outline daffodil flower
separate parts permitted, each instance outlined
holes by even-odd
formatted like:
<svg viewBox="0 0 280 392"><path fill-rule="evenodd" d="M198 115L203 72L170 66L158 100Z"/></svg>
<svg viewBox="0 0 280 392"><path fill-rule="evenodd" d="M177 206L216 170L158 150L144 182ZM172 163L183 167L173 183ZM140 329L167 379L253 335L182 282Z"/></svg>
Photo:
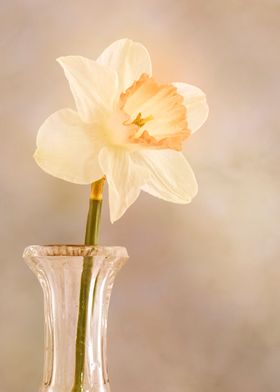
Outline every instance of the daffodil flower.
<svg viewBox="0 0 280 392"><path fill-rule="evenodd" d="M88 184L96 181L105 175L109 186L110 217L112 222L120 218L130 205L134 203L142 190L156 197L175 203L189 203L197 192L197 183L192 170L182 153L182 143L206 121L208 110L205 94L197 87L184 83L161 84L152 77L152 67L149 53L143 45L128 39L122 39L111 44L95 61L79 56L60 57L57 61L62 66L74 97L77 110L63 109L52 114L43 124L39 130L37 138L37 149L34 155L36 161L43 170L56 177L78 184Z"/></svg>

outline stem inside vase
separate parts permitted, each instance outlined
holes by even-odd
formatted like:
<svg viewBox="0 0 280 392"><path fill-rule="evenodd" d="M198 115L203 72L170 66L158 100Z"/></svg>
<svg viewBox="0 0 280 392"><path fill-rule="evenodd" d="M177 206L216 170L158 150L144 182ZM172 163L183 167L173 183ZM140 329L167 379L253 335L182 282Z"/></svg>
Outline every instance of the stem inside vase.
<svg viewBox="0 0 280 392"><path fill-rule="evenodd" d="M92 270L94 261L93 257L84 257L83 268L81 279L80 294L79 307L79 311L77 327L76 346L75 377L72 392L82 392L83 388L84 374L86 334L86 324L91 280ZM92 184L87 221L85 239L85 245L97 245L99 236L100 222L102 206L102 194L105 177ZM95 297L96 287L96 281L95 283L93 295ZM94 297L93 299L93 305L94 303Z"/></svg>

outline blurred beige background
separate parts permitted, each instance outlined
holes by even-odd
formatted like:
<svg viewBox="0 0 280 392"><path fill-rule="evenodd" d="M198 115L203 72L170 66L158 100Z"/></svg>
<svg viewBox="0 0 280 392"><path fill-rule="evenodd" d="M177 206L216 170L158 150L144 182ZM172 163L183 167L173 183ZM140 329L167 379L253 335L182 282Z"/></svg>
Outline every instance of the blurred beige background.
<svg viewBox="0 0 280 392"><path fill-rule="evenodd" d="M280 208L279 147L280 137L279 82L280 0L144 0L94 1L0 0L1 102L1 161L0 170L1 192L0 349L0 392L37 392L41 377L43 344L43 321L42 294L38 283L21 259L22 249L29 244L82 242L87 206L88 188L67 183L48 176L37 167L32 158L37 130L44 119L55 110L73 105L72 98L62 71L55 60L59 55L76 54L95 58L105 46L117 39L127 37L143 42L151 52L156 77L163 81L185 81L199 86L207 93L211 111L208 122L186 145L185 152L196 173L199 184L199 194L190 206L172 205L143 194L120 221L112 226L109 222L106 198L102 228L102 244L127 246L131 259L117 279L112 301L109 330L110 346L109 357L112 392L280 392Z"/></svg>

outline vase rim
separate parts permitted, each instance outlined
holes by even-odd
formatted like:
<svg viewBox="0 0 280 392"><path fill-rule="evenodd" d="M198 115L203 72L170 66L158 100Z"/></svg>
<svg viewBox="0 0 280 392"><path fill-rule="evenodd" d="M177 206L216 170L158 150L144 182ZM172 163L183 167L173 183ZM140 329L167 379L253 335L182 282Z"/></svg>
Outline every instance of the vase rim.
<svg viewBox="0 0 280 392"><path fill-rule="evenodd" d="M51 244L49 245L31 245L25 248L23 254L23 258L36 257L66 257L82 257L101 256L105 256L121 257L128 258L128 254L126 248L121 246L100 246L73 244Z"/></svg>

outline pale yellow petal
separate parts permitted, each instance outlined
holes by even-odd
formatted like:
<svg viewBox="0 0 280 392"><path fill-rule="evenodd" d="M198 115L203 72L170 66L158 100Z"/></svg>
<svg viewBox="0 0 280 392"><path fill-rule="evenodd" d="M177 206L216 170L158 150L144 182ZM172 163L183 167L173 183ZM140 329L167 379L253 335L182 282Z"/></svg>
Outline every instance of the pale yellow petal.
<svg viewBox="0 0 280 392"><path fill-rule="evenodd" d="M103 174L98 161L98 156L101 146L95 137L94 129L83 123L80 119L79 114L70 109L63 109L49 116L39 130L37 137L37 148L34 157L38 165L46 172L56 177L73 183L82 184L88 184L101 178Z"/></svg>
<svg viewBox="0 0 280 392"><path fill-rule="evenodd" d="M112 111L118 95L118 78L116 72L108 67L83 57L79 56L69 56L65 57L61 57L57 60L63 68L71 89L79 113L83 121L89 123L98 121L105 116L108 111Z"/></svg>
<svg viewBox="0 0 280 392"><path fill-rule="evenodd" d="M187 110L187 118L188 128L192 133L199 129L204 123L208 117L209 109L206 98L206 96L202 90L195 86L189 84L183 83L172 83L177 89L178 93L183 96L184 100L184 104Z"/></svg>
<svg viewBox="0 0 280 392"><path fill-rule="evenodd" d="M149 53L145 47L141 44L128 39L123 39L116 41L104 50L97 60L98 63L109 66L112 69L118 73L119 81L119 91L120 93L124 91L133 84L134 81L139 79L141 75L145 73L151 76L152 72L152 66Z"/></svg>
<svg viewBox="0 0 280 392"><path fill-rule="evenodd" d="M173 150L141 150L133 154L135 162L145 168L149 170L150 178L147 183L142 186L142 190L154 196L170 202L185 204L190 202L197 192L197 183L193 171L182 153L177 152Z"/></svg>
<svg viewBox="0 0 280 392"><path fill-rule="evenodd" d="M147 181L149 174L147 169L136 164L135 164L131 158L131 154L125 149L114 147L104 147L99 154L99 162L108 182L109 188L109 196L110 218L112 223L119 219L125 212L137 199L140 193L141 186Z"/></svg>

